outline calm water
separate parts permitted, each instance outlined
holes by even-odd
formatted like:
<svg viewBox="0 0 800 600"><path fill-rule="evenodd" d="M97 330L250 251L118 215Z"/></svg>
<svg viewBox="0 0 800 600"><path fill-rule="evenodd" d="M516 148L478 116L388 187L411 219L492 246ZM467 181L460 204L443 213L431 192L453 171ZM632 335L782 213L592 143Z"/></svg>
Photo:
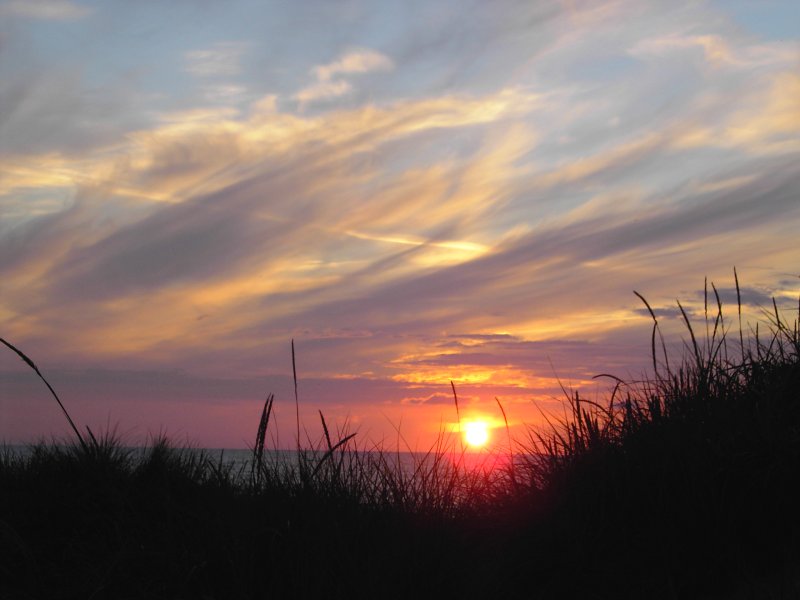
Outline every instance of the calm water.
<svg viewBox="0 0 800 600"><path fill-rule="evenodd" d="M384 462L394 468L399 468L405 473L411 475L421 463L429 467L435 462L435 456L426 453L398 452L384 452L382 455L376 452L359 453L359 458L369 461ZM483 452L454 452L442 454L439 458L469 469L490 470L505 467L508 463L507 455L485 451ZM249 467L254 455L251 450L243 449L205 448L175 448L176 451L200 454L204 454L213 461L231 469L236 473ZM296 466L302 458L315 461L323 458L324 452L303 450L265 450L264 459L268 465ZM0 452L23 457L30 455L33 445L7 445L0 443ZM130 447L126 449L134 460L148 452L148 447Z"/></svg>

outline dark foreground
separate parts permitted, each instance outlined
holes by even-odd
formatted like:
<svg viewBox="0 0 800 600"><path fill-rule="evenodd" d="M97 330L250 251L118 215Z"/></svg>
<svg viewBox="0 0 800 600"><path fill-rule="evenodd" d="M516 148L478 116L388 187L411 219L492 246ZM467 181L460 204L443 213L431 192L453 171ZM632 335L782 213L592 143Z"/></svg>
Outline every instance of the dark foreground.
<svg viewBox="0 0 800 600"><path fill-rule="evenodd" d="M166 442L157 440L143 457L134 458L111 437L66 447L39 445L26 459L6 453L0 460L0 598L538 598L799 598L800 590L800 342L796 325L776 319L771 337L741 345L714 334L689 350L681 368L661 366L648 382L619 384L602 407L571 394L572 419L520 444L513 467L486 472L464 469L446 447L432 450L413 473L396 467L390 454L358 451L353 441L322 440L320 451L291 466L272 461L262 447L269 417L262 419L252 465L237 473L207 457L170 448Z"/></svg>

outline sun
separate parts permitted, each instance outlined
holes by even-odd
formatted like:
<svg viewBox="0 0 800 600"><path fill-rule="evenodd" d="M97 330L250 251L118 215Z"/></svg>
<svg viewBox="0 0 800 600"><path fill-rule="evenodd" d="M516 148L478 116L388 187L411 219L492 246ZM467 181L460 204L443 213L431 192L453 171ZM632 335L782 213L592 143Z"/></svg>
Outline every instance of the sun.
<svg viewBox="0 0 800 600"><path fill-rule="evenodd" d="M468 445L476 448L485 446L489 438L488 424L484 421L473 421L465 423L464 434L464 438Z"/></svg>

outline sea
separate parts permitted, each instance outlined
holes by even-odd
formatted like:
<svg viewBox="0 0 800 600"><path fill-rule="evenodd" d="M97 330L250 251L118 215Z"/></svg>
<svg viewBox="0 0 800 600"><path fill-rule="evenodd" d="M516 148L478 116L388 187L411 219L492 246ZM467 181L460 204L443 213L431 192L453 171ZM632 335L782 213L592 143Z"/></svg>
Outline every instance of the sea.
<svg viewBox="0 0 800 600"><path fill-rule="evenodd" d="M510 464L508 454L488 450L476 451L466 451L454 450L436 454L428 452L390 451L347 451L347 456L362 459L367 463L383 463L408 475L413 475L418 469L426 470L438 463L451 465L468 470L490 471L505 468ZM248 473L254 459L253 449L224 448L173 447L176 452L194 454L205 457L214 463L235 473ZM326 452L322 450L311 450L265 449L263 459L267 465L291 468L304 462L312 465L326 457ZM26 458L34 452L36 444L4 444L0 441L0 456ZM134 462L148 453L152 447L123 447ZM514 462L524 462L523 456L516 456ZM339 456L339 450L334 455Z"/></svg>

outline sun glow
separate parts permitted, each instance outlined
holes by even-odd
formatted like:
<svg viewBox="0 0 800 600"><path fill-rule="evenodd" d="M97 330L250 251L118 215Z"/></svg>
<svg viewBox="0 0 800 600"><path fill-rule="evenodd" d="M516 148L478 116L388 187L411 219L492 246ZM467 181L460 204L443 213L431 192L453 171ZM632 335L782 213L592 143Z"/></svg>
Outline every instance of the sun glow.
<svg viewBox="0 0 800 600"><path fill-rule="evenodd" d="M485 446L489 439L489 435L488 424L484 421L474 421L465 423L464 430L464 438L468 445L477 448Z"/></svg>

